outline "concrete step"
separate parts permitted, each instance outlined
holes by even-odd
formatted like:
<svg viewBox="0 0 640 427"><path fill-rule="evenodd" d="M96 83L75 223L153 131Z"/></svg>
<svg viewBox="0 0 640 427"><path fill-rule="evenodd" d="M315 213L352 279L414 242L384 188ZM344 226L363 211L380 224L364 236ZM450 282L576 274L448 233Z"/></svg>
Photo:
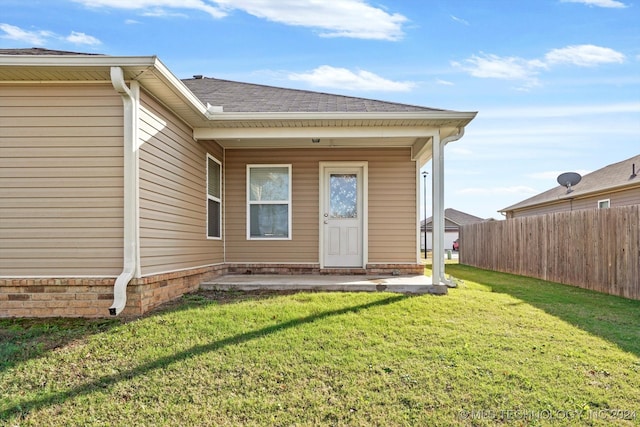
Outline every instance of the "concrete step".
<svg viewBox="0 0 640 427"><path fill-rule="evenodd" d="M204 290L232 290L249 291L264 290L285 291L296 290L319 291L333 291L352 292L356 291L375 292L392 292L412 294L447 294L447 285L431 284L431 278L426 276L347 276L325 275L266 275L228 275L219 277L213 280L201 283L200 287Z"/></svg>

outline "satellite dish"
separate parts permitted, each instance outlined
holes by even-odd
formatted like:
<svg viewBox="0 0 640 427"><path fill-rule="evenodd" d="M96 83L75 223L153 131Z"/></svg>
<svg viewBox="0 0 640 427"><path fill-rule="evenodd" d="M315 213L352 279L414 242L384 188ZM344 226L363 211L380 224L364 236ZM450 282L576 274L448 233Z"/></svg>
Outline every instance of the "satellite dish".
<svg viewBox="0 0 640 427"><path fill-rule="evenodd" d="M577 173L573 172L568 172L560 174L557 178L557 182L561 185L567 187L567 193L570 193L572 191L571 187L577 185L581 180L581 175Z"/></svg>

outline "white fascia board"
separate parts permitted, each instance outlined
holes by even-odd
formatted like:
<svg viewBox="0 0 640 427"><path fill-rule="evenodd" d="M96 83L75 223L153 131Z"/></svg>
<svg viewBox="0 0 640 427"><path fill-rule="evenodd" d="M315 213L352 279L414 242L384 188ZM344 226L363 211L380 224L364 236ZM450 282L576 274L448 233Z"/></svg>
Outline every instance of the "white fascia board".
<svg viewBox="0 0 640 427"><path fill-rule="evenodd" d="M234 121L241 122L264 121L318 120L338 120L342 121L353 120L465 120L470 121L476 116L477 112L466 112L448 111L444 110L442 111L393 112L357 112L353 113L343 112L285 112L281 113L265 112L248 112L239 113L231 112L209 113L208 117L211 122L221 121L222 122Z"/></svg>
<svg viewBox="0 0 640 427"><path fill-rule="evenodd" d="M0 55L0 66L24 67L97 68L104 67L108 76L110 67L119 67L125 71L131 71L138 74L132 79L143 81L150 70L155 77L168 87L178 96L193 107L205 120L207 112L207 108L160 60L157 56L127 56L73 55Z"/></svg>
<svg viewBox="0 0 640 427"><path fill-rule="evenodd" d="M418 138L432 135L437 132L437 128L420 126L410 127L393 126L389 127L378 126L370 127L306 127L254 128L195 128L193 135L196 140L221 139L273 139L306 138L312 137L317 138Z"/></svg>
<svg viewBox="0 0 640 427"><path fill-rule="evenodd" d="M204 119L209 115L207 106L194 95L181 80L174 75L158 58L155 57L154 68L156 76L160 75L165 83L180 97L193 107L197 112L201 114Z"/></svg>
<svg viewBox="0 0 640 427"><path fill-rule="evenodd" d="M105 67L118 66L122 67L133 66L155 66L158 61L157 56L128 56L124 57L120 56L82 55L0 55L0 65L15 66L33 66L56 67L93 67L100 66Z"/></svg>

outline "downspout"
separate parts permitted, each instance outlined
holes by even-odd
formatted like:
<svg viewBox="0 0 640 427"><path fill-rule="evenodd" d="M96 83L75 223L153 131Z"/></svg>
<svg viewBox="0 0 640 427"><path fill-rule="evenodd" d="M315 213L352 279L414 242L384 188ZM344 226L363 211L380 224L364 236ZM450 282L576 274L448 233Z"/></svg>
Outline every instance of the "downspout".
<svg viewBox="0 0 640 427"><path fill-rule="evenodd" d="M110 74L113 87L121 96L123 103L124 131L124 201L123 217L124 221L123 270L117 278L114 285L114 298L113 303L109 309L109 314L113 316L118 315L126 307L126 288L131 279L140 275L138 257L138 158L137 143L139 88L139 83L131 81L131 89L128 88L125 82L122 67L111 67Z"/></svg>
<svg viewBox="0 0 640 427"><path fill-rule="evenodd" d="M432 274L437 284L444 284L450 287L456 287L455 282L446 278L444 266L444 231L445 227L444 208L444 148L446 144L459 140L464 136L465 127L458 128L458 133L440 140L436 137L433 142L432 169L432 188L433 198L432 202L433 230L432 236L433 256L433 266Z"/></svg>

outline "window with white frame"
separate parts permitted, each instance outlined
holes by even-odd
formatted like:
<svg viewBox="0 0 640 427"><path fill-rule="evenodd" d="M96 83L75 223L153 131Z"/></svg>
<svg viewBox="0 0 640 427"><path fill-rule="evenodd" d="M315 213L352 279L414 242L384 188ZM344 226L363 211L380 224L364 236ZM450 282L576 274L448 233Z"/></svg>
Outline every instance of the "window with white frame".
<svg viewBox="0 0 640 427"><path fill-rule="evenodd" d="M601 209L605 209L610 207L610 199L606 199L602 200L599 200L598 203L598 208Z"/></svg>
<svg viewBox="0 0 640 427"><path fill-rule="evenodd" d="M247 239L277 239L286 240L291 238L291 165L247 165Z"/></svg>
<svg viewBox="0 0 640 427"><path fill-rule="evenodd" d="M221 239L222 217L222 183L221 164L218 160L207 154L207 238Z"/></svg>

